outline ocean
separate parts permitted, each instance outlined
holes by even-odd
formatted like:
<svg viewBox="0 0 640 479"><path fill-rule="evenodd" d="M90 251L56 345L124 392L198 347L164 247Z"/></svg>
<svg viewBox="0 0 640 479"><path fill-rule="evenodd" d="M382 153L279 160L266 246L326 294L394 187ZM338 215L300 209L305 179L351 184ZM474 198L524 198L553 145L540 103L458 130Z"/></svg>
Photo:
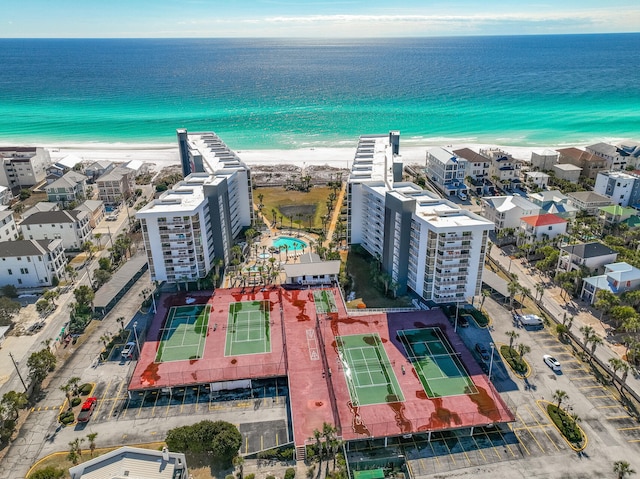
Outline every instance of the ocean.
<svg viewBox="0 0 640 479"><path fill-rule="evenodd" d="M487 143L526 146L573 145L640 137L640 34L517 36L344 40L286 39L1 39L0 49L0 144L144 143L175 144L175 129L183 127L193 131L216 131L232 149L286 149L352 146L359 135L401 130L403 144Z"/></svg>

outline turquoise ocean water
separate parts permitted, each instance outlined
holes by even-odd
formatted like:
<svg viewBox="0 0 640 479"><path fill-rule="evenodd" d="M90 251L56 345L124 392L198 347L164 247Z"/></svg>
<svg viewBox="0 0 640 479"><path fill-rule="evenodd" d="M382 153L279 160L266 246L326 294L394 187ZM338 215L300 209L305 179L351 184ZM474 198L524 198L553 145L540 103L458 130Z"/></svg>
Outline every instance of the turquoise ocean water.
<svg viewBox="0 0 640 479"><path fill-rule="evenodd" d="M0 144L141 143L175 143L175 128L185 127L192 131L215 130L233 149L297 148L352 145L360 134L401 130L404 144L472 142L511 145L559 145L628 138L640 139L640 34L592 35L347 40L219 39L185 40L0 40Z"/></svg>

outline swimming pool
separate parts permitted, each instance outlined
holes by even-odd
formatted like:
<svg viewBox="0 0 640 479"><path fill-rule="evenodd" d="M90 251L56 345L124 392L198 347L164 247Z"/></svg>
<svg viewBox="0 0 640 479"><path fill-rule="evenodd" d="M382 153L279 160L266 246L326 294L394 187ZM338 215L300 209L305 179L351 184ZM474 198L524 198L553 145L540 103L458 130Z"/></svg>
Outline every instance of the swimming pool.
<svg viewBox="0 0 640 479"><path fill-rule="evenodd" d="M273 246L277 248L283 247L287 247L289 252L290 251L302 250L308 246L305 242L299 239L283 236L281 236L273 241Z"/></svg>

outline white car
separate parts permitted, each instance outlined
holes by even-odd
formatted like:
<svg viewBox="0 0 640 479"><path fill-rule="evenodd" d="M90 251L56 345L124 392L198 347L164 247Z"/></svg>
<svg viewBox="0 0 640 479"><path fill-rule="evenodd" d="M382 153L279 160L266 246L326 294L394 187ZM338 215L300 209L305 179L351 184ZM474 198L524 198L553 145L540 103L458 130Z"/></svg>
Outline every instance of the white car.
<svg viewBox="0 0 640 479"><path fill-rule="evenodd" d="M121 354L124 359L128 359L132 358L135 350L136 344L135 342L128 342L124 347L121 353Z"/></svg>
<svg viewBox="0 0 640 479"><path fill-rule="evenodd" d="M543 359L546 365L552 369L554 371L559 371L561 370L561 366L558 360L553 357L549 355L545 355L544 354Z"/></svg>

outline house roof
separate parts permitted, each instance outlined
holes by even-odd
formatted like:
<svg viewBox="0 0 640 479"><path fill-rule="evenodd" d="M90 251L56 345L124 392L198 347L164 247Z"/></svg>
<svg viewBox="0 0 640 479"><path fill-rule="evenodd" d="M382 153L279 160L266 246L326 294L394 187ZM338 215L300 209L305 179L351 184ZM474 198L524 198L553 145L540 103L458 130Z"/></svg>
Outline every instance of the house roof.
<svg viewBox="0 0 640 479"><path fill-rule="evenodd" d="M636 215L633 215L627 219L622 223L624 223L630 228L635 228L640 227L640 216Z"/></svg>
<svg viewBox="0 0 640 479"><path fill-rule="evenodd" d="M3 209L5 210L0 210L0 221L8 217L12 217L13 213L13 211L9 209Z"/></svg>
<svg viewBox="0 0 640 479"><path fill-rule="evenodd" d="M592 242L590 243L586 243L574 245L567 245L560 248L564 251L585 259L592 258L614 254L616 253L616 251L601 243L597 242Z"/></svg>
<svg viewBox="0 0 640 479"><path fill-rule="evenodd" d="M105 169L112 165L113 163L112 161L108 160L96 160L85 168L85 172L88 168L89 170L94 169Z"/></svg>
<svg viewBox="0 0 640 479"><path fill-rule="evenodd" d="M56 188L70 186L74 186L88 179L87 177L81 174L74 171L69 171L61 177L48 185L47 185L45 189L52 188Z"/></svg>
<svg viewBox="0 0 640 479"><path fill-rule="evenodd" d="M542 202L564 202L567 198L561 191L557 190L545 190L539 192L530 194L529 197L532 200Z"/></svg>
<svg viewBox="0 0 640 479"><path fill-rule="evenodd" d="M320 260L320 258L317 254L307 253L300 257L300 263L290 264L284 264L284 270L287 277L295 277L309 275L335 275L339 274L340 268L340 260L324 261Z"/></svg>
<svg viewBox="0 0 640 479"><path fill-rule="evenodd" d="M489 162L489 159L482 155L474 151L469 148L462 148L454 151L453 150L453 154L461 158L465 159L469 162L474 162L478 163L483 162Z"/></svg>
<svg viewBox="0 0 640 479"><path fill-rule="evenodd" d="M592 145L588 145L587 149L595 153L599 153L603 155L617 156L619 153L618 148L612 145L605 143L601 142Z"/></svg>
<svg viewBox="0 0 640 479"><path fill-rule="evenodd" d="M55 210L59 209L57 204L52 202L39 202L32 207L22 213L22 218L26 218L31 215L38 212L43 212Z"/></svg>
<svg viewBox="0 0 640 479"><path fill-rule="evenodd" d="M119 180L124 176L133 172L135 170L122 166L120 166L115 168L109 172L99 177L97 181L98 183L106 181L115 181Z"/></svg>
<svg viewBox="0 0 640 479"><path fill-rule="evenodd" d="M635 208L627 207L623 207L619 205L610 205L608 206L600 207L599 210L612 215L618 216L629 215L633 215L638 212Z"/></svg>
<svg viewBox="0 0 640 479"><path fill-rule="evenodd" d="M582 191L578 192L567 193L567 197L584 203L611 202L611 198L601 195L591 191Z"/></svg>
<svg viewBox="0 0 640 479"><path fill-rule="evenodd" d="M483 200L491 207L497 211L502 212L506 212L518 207L524 210L535 210L539 211L541 207L527 199L517 195L510 195L508 196L502 196L484 197Z"/></svg>
<svg viewBox="0 0 640 479"><path fill-rule="evenodd" d="M619 262L605 265L605 274L611 279L619 282L623 282L636 280L640 280L640 269L634 267L625 262Z"/></svg>
<svg viewBox="0 0 640 479"><path fill-rule="evenodd" d="M46 254L55 247L50 244L54 242L62 242L58 239L53 240L19 240L0 242L0 257L34 256L40 256Z"/></svg>
<svg viewBox="0 0 640 479"><path fill-rule="evenodd" d="M536 227L557 224L566 223L568 221L554 214L540 214L542 215L529 216L521 218L522 221L532 226Z"/></svg>
<svg viewBox="0 0 640 479"><path fill-rule="evenodd" d="M576 160L579 160L582 155L583 155L584 151L577 148L571 147L570 148L566 148L558 149L556 150L559 154L563 156L572 158Z"/></svg>
<svg viewBox="0 0 640 479"><path fill-rule="evenodd" d="M88 212L73 210L69 211L63 210L61 211L57 211L37 212L24 219L19 225L51 224L74 223L86 216Z"/></svg>
<svg viewBox="0 0 640 479"><path fill-rule="evenodd" d="M578 166L574 165L570 163L559 163L553 165L553 168L563 171L567 172L572 171L582 171L582 168Z"/></svg>
<svg viewBox="0 0 640 479"><path fill-rule="evenodd" d="M89 211L93 213L95 211L101 208L103 204L103 201L99 200L86 200L75 208L74 207L74 212L75 210L82 211Z"/></svg>
<svg viewBox="0 0 640 479"><path fill-rule="evenodd" d="M68 168L72 168L83 161L83 159L77 156L73 155L68 155L63 158L55 162L58 164Z"/></svg>
<svg viewBox="0 0 640 479"><path fill-rule="evenodd" d="M535 171L527 171L529 172L525 172L525 176L527 176L533 178L542 178L542 179L551 177L547 174L543 172Z"/></svg>

